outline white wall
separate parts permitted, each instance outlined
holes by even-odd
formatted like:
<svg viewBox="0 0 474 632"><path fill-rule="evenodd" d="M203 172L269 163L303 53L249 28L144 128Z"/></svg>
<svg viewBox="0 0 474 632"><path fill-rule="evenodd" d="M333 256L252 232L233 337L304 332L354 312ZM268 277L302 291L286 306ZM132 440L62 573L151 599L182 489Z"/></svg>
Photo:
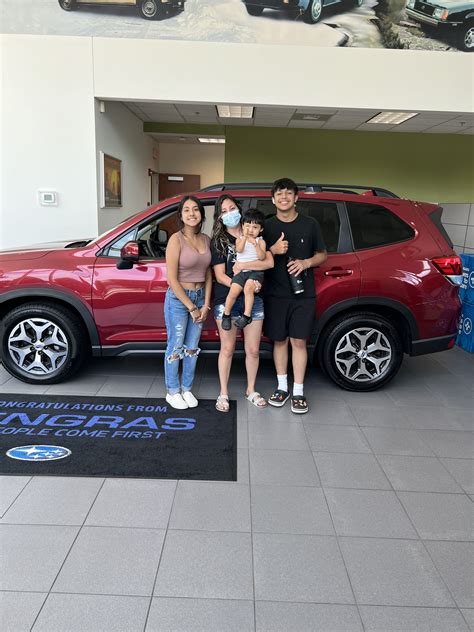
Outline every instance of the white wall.
<svg viewBox="0 0 474 632"><path fill-rule="evenodd" d="M177 173L201 175L201 188L217 183L224 182L224 171L225 149L225 145L200 145L186 144L180 145L176 143L159 143L159 171L162 173Z"/></svg>
<svg viewBox="0 0 474 632"><path fill-rule="evenodd" d="M147 169L158 170L158 162L153 159L153 147L157 143L150 137L143 133L143 123L133 113L120 103L109 102L105 103L105 113L99 112L99 101L95 101L97 165L99 158L99 150L122 161L122 208L100 208L99 197L97 201L99 228L99 233L107 230L132 214L145 208L150 201L150 180Z"/></svg>
<svg viewBox="0 0 474 632"><path fill-rule="evenodd" d="M92 67L92 44L89 38L28 36L5 36L0 39L2 55L2 97L1 146L3 167L1 173L0 247L11 247L46 241L92 236L97 235L96 182ZM59 203L58 207L40 207L37 195L39 188L58 191Z"/></svg>

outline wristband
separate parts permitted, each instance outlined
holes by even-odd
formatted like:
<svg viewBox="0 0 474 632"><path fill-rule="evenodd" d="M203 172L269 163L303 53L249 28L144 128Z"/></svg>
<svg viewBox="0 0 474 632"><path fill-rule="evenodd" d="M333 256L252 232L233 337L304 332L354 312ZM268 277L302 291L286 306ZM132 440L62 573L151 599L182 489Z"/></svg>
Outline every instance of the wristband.
<svg viewBox="0 0 474 632"><path fill-rule="evenodd" d="M188 310L188 311L190 314L199 308L196 307L198 306L194 306L193 308Z"/></svg>

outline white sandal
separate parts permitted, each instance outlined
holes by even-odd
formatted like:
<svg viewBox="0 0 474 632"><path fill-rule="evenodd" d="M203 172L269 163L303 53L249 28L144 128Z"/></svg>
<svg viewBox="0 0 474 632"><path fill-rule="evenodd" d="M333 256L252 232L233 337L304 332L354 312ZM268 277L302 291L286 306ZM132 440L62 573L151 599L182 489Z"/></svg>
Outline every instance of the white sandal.
<svg viewBox="0 0 474 632"><path fill-rule="evenodd" d="M215 405L215 408L220 412L226 413L229 412L230 407L229 398L227 395L224 395L220 394L217 398Z"/></svg>
<svg viewBox="0 0 474 632"><path fill-rule="evenodd" d="M261 396L261 394L257 392L254 392L247 395L246 394L246 399L251 403L257 408L262 409L267 407L268 403L265 399L265 398ZM263 406L262 402L264 402Z"/></svg>

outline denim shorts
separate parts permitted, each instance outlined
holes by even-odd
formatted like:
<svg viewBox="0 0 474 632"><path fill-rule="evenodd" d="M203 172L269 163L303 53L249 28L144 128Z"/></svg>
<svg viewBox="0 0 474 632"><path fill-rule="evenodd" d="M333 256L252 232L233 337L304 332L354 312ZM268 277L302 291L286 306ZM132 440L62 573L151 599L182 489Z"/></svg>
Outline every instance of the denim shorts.
<svg viewBox="0 0 474 632"><path fill-rule="evenodd" d="M253 321L260 321L264 319L264 309L262 297L255 295L251 316ZM238 317L244 313L244 296L242 293L237 299L231 311L231 318L234 319ZM224 303L214 306L214 318L221 321L224 313Z"/></svg>

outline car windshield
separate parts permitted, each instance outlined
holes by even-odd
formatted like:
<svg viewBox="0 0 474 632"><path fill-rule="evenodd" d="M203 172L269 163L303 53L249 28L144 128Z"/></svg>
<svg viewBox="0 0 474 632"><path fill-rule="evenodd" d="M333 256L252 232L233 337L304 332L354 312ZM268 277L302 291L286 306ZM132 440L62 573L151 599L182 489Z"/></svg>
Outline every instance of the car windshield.
<svg viewBox="0 0 474 632"><path fill-rule="evenodd" d="M94 242L98 241L105 237L110 233L111 233L121 226L126 223L131 219L137 216L150 207L146 207L146 209L143 209L135 213L124 219L113 227L108 229L93 239Z"/></svg>

